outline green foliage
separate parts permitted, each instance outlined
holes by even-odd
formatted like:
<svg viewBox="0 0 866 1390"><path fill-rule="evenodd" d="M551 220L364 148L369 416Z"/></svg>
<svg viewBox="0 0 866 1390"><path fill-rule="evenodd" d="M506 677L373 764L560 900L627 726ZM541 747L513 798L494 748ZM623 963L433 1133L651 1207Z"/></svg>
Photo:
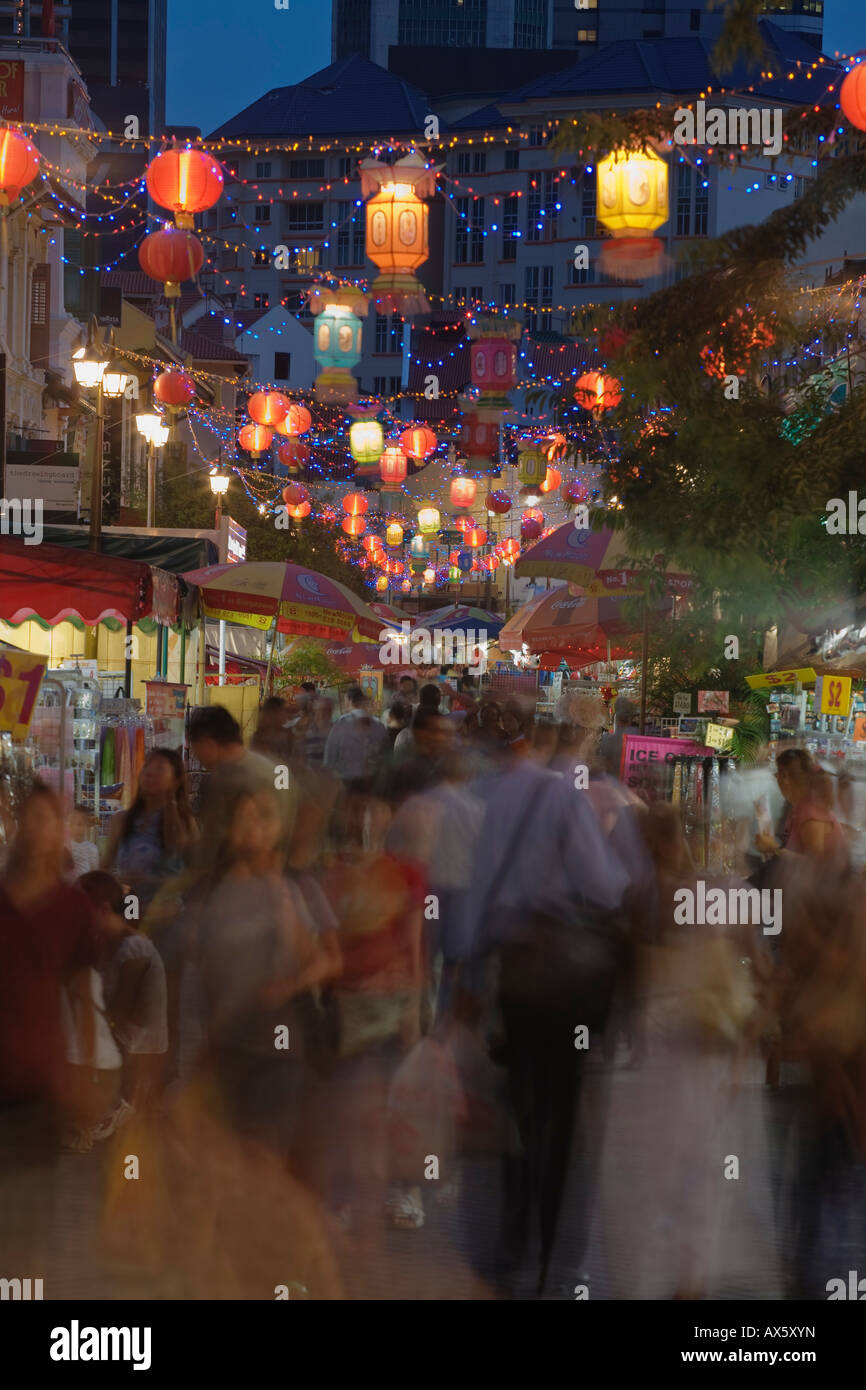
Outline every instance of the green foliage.
<svg viewBox="0 0 866 1390"><path fill-rule="evenodd" d="M349 683L349 677L329 658L320 642L311 638L304 640L295 640L290 648L275 656L272 671L274 692L279 693L308 681L332 687Z"/></svg>

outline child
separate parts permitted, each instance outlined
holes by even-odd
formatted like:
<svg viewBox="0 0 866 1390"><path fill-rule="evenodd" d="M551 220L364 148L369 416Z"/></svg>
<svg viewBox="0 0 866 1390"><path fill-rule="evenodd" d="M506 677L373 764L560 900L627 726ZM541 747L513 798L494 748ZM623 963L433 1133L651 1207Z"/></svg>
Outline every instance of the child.
<svg viewBox="0 0 866 1390"><path fill-rule="evenodd" d="M91 901L95 923L103 947L99 967L104 986L107 1013L116 1039L123 1053L123 1082L121 1103L97 1133L98 1139L106 1138L129 1119L133 1112L145 1110L159 1091L168 1045L165 970L159 954L151 941L140 934L126 917L124 889L118 881L102 870L83 875L79 885Z"/></svg>

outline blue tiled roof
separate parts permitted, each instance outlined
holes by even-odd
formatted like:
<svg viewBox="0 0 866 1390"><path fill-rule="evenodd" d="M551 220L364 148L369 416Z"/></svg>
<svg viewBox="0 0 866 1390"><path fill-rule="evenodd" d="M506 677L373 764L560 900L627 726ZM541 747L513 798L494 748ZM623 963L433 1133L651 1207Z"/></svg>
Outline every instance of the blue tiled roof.
<svg viewBox="0 0 866 1390"><path fill-rule="evenodd" d="M490 104L470 113L470 114L450 123L449 129L453 131L464 129L479 129L488 130L509 125L509 123L496 104Z"/></svg>
<svg viewBox="0 0 866 1390"><path fill-rule="evenodd" d="M293 86L273 89L213 132L211 137L270 136L274 137L366 133L389 134L416 131L419 139L423 138L424 122L429 110L426 98L418 88L359 55L353 55L334 63Z"/></svg>
<svg viewBox="0 0 866 1390"><path fill-rule="evenodd" d="M741 60L730 73L722 74L713 66L713 40L696 36L653 40L624 40L603 45L598 51L555 74L539 78L512 92L501 104L568 96L582 97L643 92L690 93L723 87L742 90L754 84L756 94L796 103L820 99L824 91L819 79L807 77L805 70L789 82L784 68L795 61L816 62L818 51L798 36L766 20L760 24L770 59L764 66L779 72L780 81L755 82L756 72ZM824 65L830 73L840 71L830 59Z"/></svg>

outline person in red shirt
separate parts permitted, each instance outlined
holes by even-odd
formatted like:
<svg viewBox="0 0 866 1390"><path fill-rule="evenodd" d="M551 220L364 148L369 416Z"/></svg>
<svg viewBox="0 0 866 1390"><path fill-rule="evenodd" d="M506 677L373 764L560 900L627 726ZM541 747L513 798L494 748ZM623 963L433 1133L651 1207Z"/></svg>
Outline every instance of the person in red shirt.
<svg viewBox="0 0 866 1390"><path fill-rule="evenodd" d="M97 961L98 947L87 897L63 879L67 857L62 803L50 789L37 785L22 804L18 828L0 885L0 1247L12 1262L24 1260L31 1264L38 1245L42 1217L50 1209L51 1183L61 1105L72 1098L64 1095L65 1051L60 992L65 985L81 1023L84 1055L92 1055L94 1032L90 971Z"/></svg>

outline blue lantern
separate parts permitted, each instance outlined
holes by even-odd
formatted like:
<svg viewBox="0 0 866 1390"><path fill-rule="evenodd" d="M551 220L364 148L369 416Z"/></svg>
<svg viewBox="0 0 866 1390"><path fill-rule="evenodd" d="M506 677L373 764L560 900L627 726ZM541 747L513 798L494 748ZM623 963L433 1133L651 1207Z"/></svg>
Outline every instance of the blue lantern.
<svg viewBox="0 0 866 1390"><path fill-rule="evenodd" d="M357 399L357 382L351 371L361 359L362 327L361 318L367 315L369 300L352 286L337 290L314 289L310 296L310 308L316 319L314 330L314 356L322 369L315 383L316 400L331 403L351 403Z"/></svg>
<svg viewBox="0 0 866 1390"><path fill-rule="evenodd" d="M429 555L430 547L429 538L423 534L419 533L413 537L409 547L410 553L414 558L424 558Z"/></svg>
<svg viewBox="0 0 866 1390"><path fill-rule="evenodd" d="M475 556L474 557L471 551L465 550L459 552L458 557L458 567L463 573L471 571Z"/></svg>

